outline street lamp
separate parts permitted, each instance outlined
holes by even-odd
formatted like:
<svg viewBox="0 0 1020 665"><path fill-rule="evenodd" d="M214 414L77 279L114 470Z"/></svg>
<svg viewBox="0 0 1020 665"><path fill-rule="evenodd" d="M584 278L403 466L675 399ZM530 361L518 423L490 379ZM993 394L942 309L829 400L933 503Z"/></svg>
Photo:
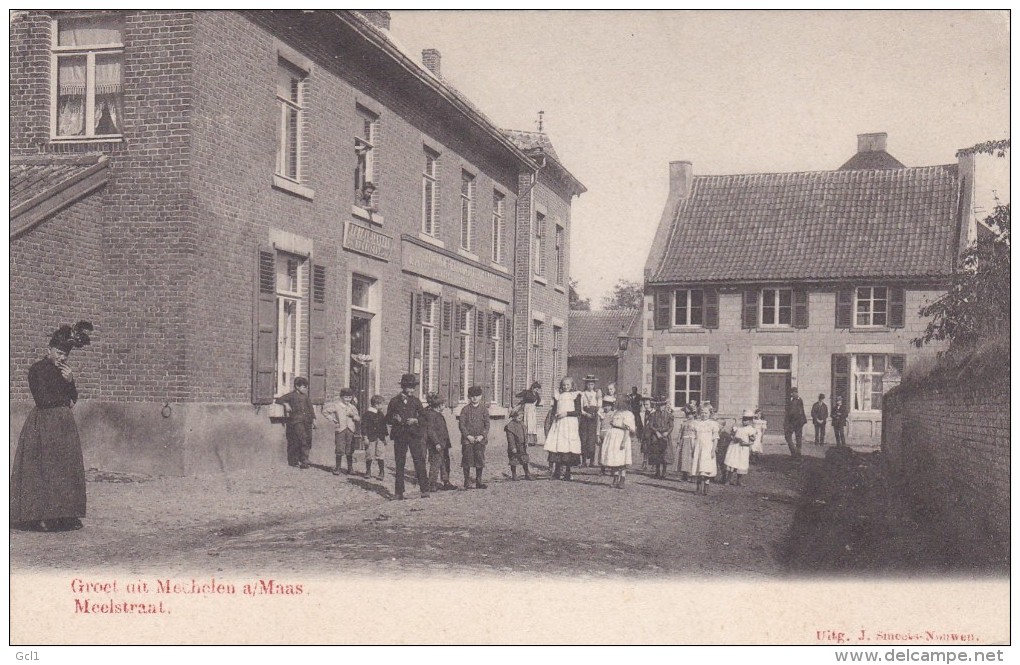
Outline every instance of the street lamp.
<svg viewBox="0 0 1020 665"><path fill-rule="evenodd" d="M625 330L621 330L617 335L618 347L619 352L625 352L628 350L629 342L629 336Z"/></svg>

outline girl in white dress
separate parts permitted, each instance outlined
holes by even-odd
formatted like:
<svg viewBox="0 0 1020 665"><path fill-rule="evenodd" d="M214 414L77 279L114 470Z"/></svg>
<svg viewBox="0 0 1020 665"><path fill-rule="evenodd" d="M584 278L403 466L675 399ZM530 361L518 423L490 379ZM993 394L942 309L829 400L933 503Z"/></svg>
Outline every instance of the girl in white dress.
<svg viewBox="0 0 1020 665"><path fill-rule="evenodd" d="M560 393L556 396L552 405L553 422L546 436L544 448L549 454L549 462L554 471L552 478L556 479L571 480L571 467L580 463L581 443L578 431L578 416L580 412L580 392L574 390L573 379L566 377L560 382Z"/></svg>
<svg viewBox="0 0 1020 665"><path fill-rule="evenodd" d="M741 476L747 475L749 468L749 460L751 447L757 437L757 432L753 425L754 415L750 410L744 410L742 414L742 425L734 426L732 432L733 438L727 450L724 462L729 473L729 484L740 486L741 482Z"/></svg>
<svg viewBox="0 0 1020 665"><path fill-rule="evenodd" d="M703 407L699 411L699 419L692 424L694 432L694 444L691 475L695 477L697 482L697 490L699 494L707 495L710 479L717 475L716 451L720 430L720 426L718 422L709 418L710 414L709 410Z"/></svg>
<svg viewBox="0 0 1020 665"><path fill-rule="evenodd" d="M750 452L751 461L756 462L758 457L764 453L763 441L765 432L767 428L767 422L763 417L760 406L754 412L754 417L752 423L756 431L756 437L754 442L751 447Z"/></svg>
<svg viewBox="0 0 1020 665"><path fill-rule="evenodd" d="M636 432L636 423L633 413L621 401L609 420L606 434L602 442L599 460L600 465L610 470L613 475L613 487L623 489L625 481L626 469L632 462L632 438Z"/></svg>

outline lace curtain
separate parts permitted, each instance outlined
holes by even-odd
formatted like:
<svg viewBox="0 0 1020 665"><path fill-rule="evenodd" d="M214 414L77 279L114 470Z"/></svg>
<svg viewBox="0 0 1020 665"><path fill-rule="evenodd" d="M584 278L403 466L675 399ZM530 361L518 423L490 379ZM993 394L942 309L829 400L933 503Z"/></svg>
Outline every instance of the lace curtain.
<svg viewBox="0 0 1020 665"><path fill-rule="evenodd" d="M70 55L58 57L57 133L61 136L76 136L85 135L85 106L87 85L87 60L85 55ZM122 54L107 54L97 53L95 57L95 79L92 83L95 94L94 125L91 134L98 135L120 134L123 114L122 97ZM119 18L114 17L97 18L59 21L58 44L62 46L80 46L84 48L121 43L121 30Z"/></svg>

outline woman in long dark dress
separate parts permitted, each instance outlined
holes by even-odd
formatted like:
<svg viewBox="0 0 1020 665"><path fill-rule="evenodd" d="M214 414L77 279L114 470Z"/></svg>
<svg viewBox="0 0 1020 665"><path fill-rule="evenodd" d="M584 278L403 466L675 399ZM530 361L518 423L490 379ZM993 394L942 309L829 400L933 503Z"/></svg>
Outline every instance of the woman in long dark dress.
<svg viewBox="0 0 1020 665"><path fill-rule="evenodd" d="M73 374L66 362L71 350L89 345L92 325L84 321L71 326L62 326L51 337L46 357L33 364L28 373L29 385L35 404L21 432L13 466L10 488L10 523L19 528L43 531L62 531L80 529L86 512L85 476L81 444L71 408L78 398Z"/></svg>

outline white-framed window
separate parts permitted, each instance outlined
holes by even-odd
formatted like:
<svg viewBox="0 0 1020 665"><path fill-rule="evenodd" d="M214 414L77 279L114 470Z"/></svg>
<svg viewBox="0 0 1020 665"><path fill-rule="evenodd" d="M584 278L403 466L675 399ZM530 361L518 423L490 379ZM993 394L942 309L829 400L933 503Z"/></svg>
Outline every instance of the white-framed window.
<svg viewBox="0 0 1020 665"><path fill-rule="evenodd" d="M51 138L58 139L116 138L121 136L123 119L123 75L124 47L122 38L124 18L116 13L97 16L61 18L53 22L53 38L51 48Z"/></svg>
<svg viewBox="0 0 1020 665"><path fill-rule="evenodd" d="M760 370L764 372L778 372L784 373L792 371L792 356L784 354L764 354L760 356Z"/></svg>
<svg viewBox="0 0 1020 665"><path fill-rule="evenodd" d="M302 159L306 85L308 73L281 57L278 61L277 74L276 93L280 115L279 119L277 156L276 163L276 175L296 183L301 183L304 179Z"/></svg>
<svg viewBox="0 0 1020 665"><path fill-rule="evenodd" d="M461 363L461 401L468 401L468 389L473 385L474 345L474 319L477 312L473 306L461 303L460 308L460 319L458 323L458 340Z"/></svg>
<svg viewBox="0 0 1020 665"><path fill-rule="evenodd" d="M693 400L696 404L702 400L703 392L703 369L704 361L701 355L673 355L672 359L673 369L673 407L682 407Z"/></svg>
<svg viewBox="0 0 1020 665"><path fill-rule="evenodd" d="M766 288L761 290L760 319L760 326L791 327L793 322L793 289L781 288Z"/></svg>
<svg viewBox="0 0 1020 665"><path fill-rule="evenodd" d="M303 356L302 339L303 304L302 285L304 281L305 258L284 252L277 252L275 266L276 300L277 304L276 385L277 394L286 393L292 389L294 379L301 374L301 360Z"/></svg>
<svg viewBox="0 0 1020 665"><path fill-rule="evenodd" d="M544 276L546 271L545 262L545 246L546 224L546 218L544 214L540 212L536 212L535 219L533 245L533 260L534 274L538 276Z"/></svg>
<svg viewBox="0 0 1020 665"><path fill-rule="evenodd" d="M492 262L499 264L503 264L503 250L505 227L505 195L495 190L494 189L493 194L492 233Z"/></svg>
<svg viewBox="0 0 1020 665"><path fill-rule="evenodd" d="M888 323L888 287L857 287L855 291L855 316L854 323L855 327L885 327Z"/></svg>
<svg viewBox="0 0 1020 665"><path fill-rule="evenodd" d="M552 352L551 357L553 376L561 376L565 374L563 366L562 339L562 328L554 325L552 328Z"/></svg>
<svg viewBox="0 0 1020 665"><path fill-rule="evenodd" d="M433 237L438 236L438 168L439 154L426 148L424 152L424 166L422 178L422 232Z"/></svg>
<svg viewBox="0 0 1020 665"><path fill-rule="evenodd" d="M880 411L882 407L883 379L888 363L888 356L880 354L861 354L852 356L851 360L852 374L852 411Z"/></svg>
<svg viewBox="0 0 1020 665"><path fill-rule="evenodd" d="M674 326L704 326L704 292L699 289L682 289L674 291Z"/></svg>
<svg viewBox="0 0 1020 665"><path fill-rule="evenodd" d="M475 181L475 177L466 171L462 171L461 194L461 247L468 251L474 251Z"/></svg>
<svg viewBox="0 0 1020 665"><path fill-rule="evenodd" d="M379 121L378 116L358 106L358 129L354 139L355 165L354 187L355 203L360 206L367 207L372 207L378 185L375 172L376 142Z"/></svg>
<svg viewBox="0 0 1020 665"><path fill-rule="evenodd" d="M544 323L539 320L533 320L531 331L531 354L529 366L531 376L529 382L542 381L542 371L543 367L542 358L542 351L544 340Z"/></svg>
<svg viewBox="0 0 1020 665"><path fill-rule="evenodd" d="M566 277L565 260L565 228L557 223L555 231L556 272L556 285L564 285Z"/></svg>
<svg viewBox="0 0 1020 665"><path fill-rule="evenodd" d="M492 341L493 353L491 373L492 399L494 404L500 404L503 393L503 376L505 325L505 317L503 313L493 311L492 316L490 333Z"/></svg>
<svg viewBox="0 0 1020 665"><path fill-rule="evenodd" d="M422 297L421 332L421 346L420 350L422 362L420 386L422 397L438 390L439 322L439 297L425 292Z"/></svg>

